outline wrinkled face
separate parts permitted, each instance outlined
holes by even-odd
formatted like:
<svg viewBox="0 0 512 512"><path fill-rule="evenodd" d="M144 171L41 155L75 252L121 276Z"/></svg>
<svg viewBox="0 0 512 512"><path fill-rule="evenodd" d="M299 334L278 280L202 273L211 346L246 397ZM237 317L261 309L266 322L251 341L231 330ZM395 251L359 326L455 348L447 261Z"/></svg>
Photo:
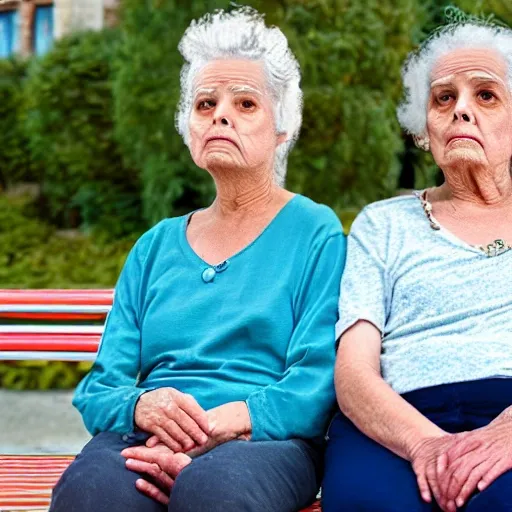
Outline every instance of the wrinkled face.
<svg viewBox="0 0 512 512"><path fill-rule="evenodd" d="M194 85L192 111L190 117L190 131L189 146L193 160L199 167L210 170L223 169L273 170L274 159L276 147L285 140L285 135L276 133L271 95L268 90L262 63L248 60L216 60L209 63L199 72Z"/></svg>
<svg viewBox="0 0 512 512"><path fill-rule="evenodd" d="M493 168L509 163L512 156L512 100L507 77L507 63L497 52L483 49L457 49L439 59L431 75L431 84L427 118L427 129L430 140L430 147L435 160L441 169L445 166L451 166L466 162Z"/></svg>

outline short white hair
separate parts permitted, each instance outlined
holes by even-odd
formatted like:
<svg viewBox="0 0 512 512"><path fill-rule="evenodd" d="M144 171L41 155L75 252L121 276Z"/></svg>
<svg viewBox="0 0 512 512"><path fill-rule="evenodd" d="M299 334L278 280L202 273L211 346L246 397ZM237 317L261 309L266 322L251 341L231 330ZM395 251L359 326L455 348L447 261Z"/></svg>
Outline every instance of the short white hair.
<svg viewBox="0 0 512 512"><path fill-rule="evenodd" d="M494 51L503 57L507 65L507 75L509 88L512 92L512 29L487 22L471 19L467 21L451 23L436 30L420 47L417 51L410 54L402 69L402 77L404 89L404 98L397 110L398 120L404 130L413 135L419 137L426 135L427 111L430 90L431 74L434 67L442 57L457 49L482 49Z"/></svg>
<svg viewBox="0 0 512 512"><path fill-rule="evenodd" d="M300 86L300 71L299 64L289 48L287 39L278 27L266 27L263 16L254 9L247 7L242 7L229 12L220 10L192 22L180 42L179 50L186 61L181 70L181 96L176 117L176 128L188 146L189 140L189 120L193 102L193 88L195 78L200 70L209 62L221 59L244 59L262 62L274 107L274 120L277 133L287 133L287 140L277 147L274 177L278 184L284 184L288 154L298 138L302 120L302 92Z"/></svg>

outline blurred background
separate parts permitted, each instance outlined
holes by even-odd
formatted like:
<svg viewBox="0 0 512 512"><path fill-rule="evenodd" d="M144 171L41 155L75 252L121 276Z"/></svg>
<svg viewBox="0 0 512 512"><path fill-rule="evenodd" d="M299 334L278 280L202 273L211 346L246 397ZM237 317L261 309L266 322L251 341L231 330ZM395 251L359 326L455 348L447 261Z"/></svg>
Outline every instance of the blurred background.
<svg viewBox="0 0 512 512"><path fill-rule="evenodd" d="M191 20L217 8L230 8L227 0L0 0L0 288L112 288L128 251L139 235L164 217L176 216L210 203L214 193L209 175L195 166L173 124L179 92L179 72L182 62L176 45ZM356 213L365 204L415 188L433 185L441 178L430 157L415 148L410 138L402 134L394 114L401 95L400 68L407 53L442 21L446 0L258 0L243 2L265 13L267 22L283 29L301 65L305 98L303 127L300 138L289 159L287 188L334 207L347 229ZM72 388L88 365L0 362L0 387L17 389ZM453 0L449 3L466 11L512 24L512 0Z"/></svg>

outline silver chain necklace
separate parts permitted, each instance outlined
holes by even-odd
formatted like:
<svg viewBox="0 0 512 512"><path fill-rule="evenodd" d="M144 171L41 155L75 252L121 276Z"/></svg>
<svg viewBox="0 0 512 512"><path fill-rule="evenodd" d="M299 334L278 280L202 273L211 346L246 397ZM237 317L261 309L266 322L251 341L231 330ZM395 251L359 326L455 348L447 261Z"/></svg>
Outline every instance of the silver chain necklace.
<svg viewBox="0 0 512 512"><path fill-rule="evenodd" d="M507 243L502 239L495 239L492 243L485 245L470 245L473 247L481 251L489 257L497 256L506 252L512 248L512 246ZM425 190L421 193L417 193L417 196L420 200L424 211L432 229L436 230L440 230L441 226L433 216L432 211L432 205L427 198L427 190Z"/></svg>

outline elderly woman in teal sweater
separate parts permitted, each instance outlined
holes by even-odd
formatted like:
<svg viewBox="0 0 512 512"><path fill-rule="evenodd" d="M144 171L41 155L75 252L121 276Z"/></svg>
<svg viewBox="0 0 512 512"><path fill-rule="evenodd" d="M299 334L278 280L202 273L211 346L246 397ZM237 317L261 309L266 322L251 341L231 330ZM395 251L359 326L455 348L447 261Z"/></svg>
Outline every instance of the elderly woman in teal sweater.
<svg viewBox="0 0 512 512"><path fill-rule="evenodd" d="M76 390L74 402L93 438L63 476L54 491L51 511L209 511L274 510L294 512L313 501L319 486L320 442L335 400L333 380L335 330L340 278L345 256L345 239L338 219L331 209L283 189L287 155L300 131L302 99L299 68L280 29L265 27L261 17L251 10L243 9L229 13L219 12L191 25L179 45L186 62L182 72L182 96L176 123L196 164L211 174L218 194L210 206L181 217L165 219L141 237L130 253L120 276L95 365Z"/></svg>

